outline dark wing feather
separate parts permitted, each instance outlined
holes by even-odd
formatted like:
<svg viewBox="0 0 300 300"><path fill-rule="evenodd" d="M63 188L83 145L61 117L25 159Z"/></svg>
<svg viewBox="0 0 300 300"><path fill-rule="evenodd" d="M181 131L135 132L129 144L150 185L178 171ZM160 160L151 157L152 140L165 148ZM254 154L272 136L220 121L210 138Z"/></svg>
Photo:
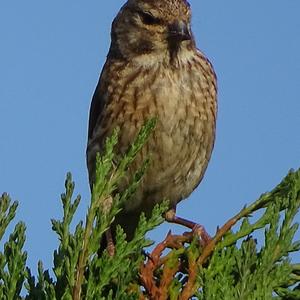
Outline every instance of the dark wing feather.
<svg viewBox="0 0 300 300"><path fill-rule="evenodd" d="M105 100L103 96L103 90L101 87L101 75L97 85L97 86L93 95L91 104L90 109L89 117L88 136L88 140L92 139L93 132L96 125L98 119L101 115L104 107L105 101Z"/></svg>
<svg viewBox="0 0 300 300"><path fill-rule="evenodd" d="M86 151L87 167L88 165L89 175L90 184L91 186L94 178L95 166L96 154L101 151L103 141L105 137L100 134L99 133L103 130L102 126L103 121L103 117L106 113L105 107L107 104L107 85L106 67L108 64L106 63L102 71L96 88L93 96L90 108L89 118L88 133L88 138Z"/></svg>

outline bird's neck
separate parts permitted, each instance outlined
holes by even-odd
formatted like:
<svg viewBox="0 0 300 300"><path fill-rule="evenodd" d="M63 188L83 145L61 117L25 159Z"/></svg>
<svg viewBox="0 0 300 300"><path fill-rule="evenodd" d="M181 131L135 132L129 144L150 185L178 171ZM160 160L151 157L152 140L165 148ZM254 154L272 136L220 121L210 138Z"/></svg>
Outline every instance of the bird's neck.
<svg viewBox="0 0 300 300"><path fill-rule="evenodd" d="M184 47L182 47L175 55L171 55L169 51L165 50L160 52L149 53L142 55L135 56L130 59L130 62L138 67L141 67L146 69L158 66L158 65L162 65L170 67L179 68L185 65L195 57L196 53L196 49L192 49Z"/></svg>

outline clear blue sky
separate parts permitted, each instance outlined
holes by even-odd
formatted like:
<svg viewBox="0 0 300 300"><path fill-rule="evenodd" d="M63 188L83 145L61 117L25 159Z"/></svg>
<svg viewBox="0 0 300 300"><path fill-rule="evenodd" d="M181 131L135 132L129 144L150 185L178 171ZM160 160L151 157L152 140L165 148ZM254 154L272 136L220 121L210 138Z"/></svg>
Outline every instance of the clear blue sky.
<svg viewBox="0 0 300 300"><path fill-rule="evenodd" d="M0 192L6 191L20 202L17 218L27 223L27 237L26 248L29 252L28 264L35 272L38 259L42 259L47 269L52 266L52 252L57 245L57 238L51 230L50 218L61 218L62 210L59 196L64 190L65 172L71 171L76 182L76 192L81 194L83 198L77 220L84 217L89 198L89 190L85 160L85 151L88 115L91 98L110 43L109 35L111 21L124 1L47 1L30 0L26 1L0 1L0 114ZM232 216L244 205L253 201L262 193L273 188L290 169L300 167L300 4L298 0L207 1L191 0L193 12L193 29L198 47L206 53L215 67L219 82L219 107L217 139L212 159L203 182L187 201L183 201L179 207L180 215L197 221L205 226L212 234L216 227ZM167 224L151 235L156 239L161 239L169 229ZM182 232L182 228L176 227L176 232Z"/></svg>

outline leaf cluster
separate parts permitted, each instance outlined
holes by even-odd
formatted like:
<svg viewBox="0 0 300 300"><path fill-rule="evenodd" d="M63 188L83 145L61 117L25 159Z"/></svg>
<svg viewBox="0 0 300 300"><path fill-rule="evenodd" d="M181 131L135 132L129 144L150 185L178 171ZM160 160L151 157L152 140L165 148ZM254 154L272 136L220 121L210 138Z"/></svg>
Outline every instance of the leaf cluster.
<svg viewBox="0 0 300 300"><path fill-rule="evenodd" d="M105 233L124 203L135 193L149 162L148 158L133 177L128 180L127 175L128 168L148 138L155 125L155 120L150 120L141 130L139 135L123 158L117 157L114 150L118 140L118 131L114 132L111 138L106 141L104 155L97 157L95 182L92 190L91 201L84 221L80 221L73 230L73 219L80 202L80 196L73 198L75 186L70 173L66 176L65 191L61 196L63 215L61 220L52 220L52 229L57 235L60 243L53 255L53 276L48 270L44 270L42 262L38 263L37 276L33 275L31 271L26 265L27 253L23 250L25 239L25 226L21 221L16 225L0 253L0 299L159 299L196 299L207 300L222 299L226 300L237 299L253 300L258 299L300 299L300 265L291 262L291 252L300 252L300 241L293 241L298 227L294 220L299 211L300 201L300 171L290 171L280 184L270 192L264 194L257 200L244 208L217 230L210 240L204 243L199 232L191 232L180 235L175 235L169 232L164 240L157 244L148 255L144 250L153 243L146 238L146 233L163 222L163 214L168 208L168 202L163 202L155 207L150 218L141 215L139 224L132 240L128 242L121 227L117 227L116 233L114 255L110 255L107 250L99 251ZM18 203L12 202L7 194L3 194L0 199L0 239L4 237L8 226L15 216ZM129 182L126 189L119 193L117 187L125 179Z"/></svg>

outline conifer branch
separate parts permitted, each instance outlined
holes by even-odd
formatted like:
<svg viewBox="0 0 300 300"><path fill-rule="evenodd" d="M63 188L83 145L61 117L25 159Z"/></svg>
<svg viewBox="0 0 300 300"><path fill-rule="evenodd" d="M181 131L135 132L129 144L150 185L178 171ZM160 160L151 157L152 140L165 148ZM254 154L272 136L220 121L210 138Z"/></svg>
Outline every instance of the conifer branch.
<svg viewBox="0 0 300 300"><path fill-rule="evenodd" d="M52 220L52 228L58 236L60 243L58 249L54 251L54 279L39 261L36 279L26 264L27 253L23 250L25 239L25 225L20 221L4 244L4 249L0 254L0 299L98 299L131 300L136 299L183 300L193 298L201 300L210 299L236 299L255 300L276 299L281 300L300 299L300 263L291 263L290 257L292 252L300 253L300 241L293 240L299 225L294 220L299 213L300 201L300 171L290 171L280 184L270 192L264 194L256 201L243 209L218 229L212 239L205 243L193 232L177 235L169 232L163 241L157 244L150 254L144 255L144 251L152 242L145 237L146 233L163 222L163 214L168 210L168 203L164 202L154 208L152 216L148 219L142 214L132 241L127 241L123 229L117 225L115 240L115 256L110 258L106 250L100 253L99 249L101 238L122 206L136 191L149 162L147 159L122 193L117 193L116 186L126 175L127 169L147 139L155 124L152 119L141 131L138 137L124 157L117 157L114 153L114 147L117 142L117 132L106 142L105 155L97 157L96 176L90 203L85 222L80 221L75 228L71 231L73 219L80 202L80 196L73 198L75 185L69 172L65 182L65 192L61 196L63 215L62 220ZM3 238L5 232L16 214L17 202L11 203L9 195L3 194L0 198L0 238ZM27 293L23 298L20 294L22 290Z"/></svg>

